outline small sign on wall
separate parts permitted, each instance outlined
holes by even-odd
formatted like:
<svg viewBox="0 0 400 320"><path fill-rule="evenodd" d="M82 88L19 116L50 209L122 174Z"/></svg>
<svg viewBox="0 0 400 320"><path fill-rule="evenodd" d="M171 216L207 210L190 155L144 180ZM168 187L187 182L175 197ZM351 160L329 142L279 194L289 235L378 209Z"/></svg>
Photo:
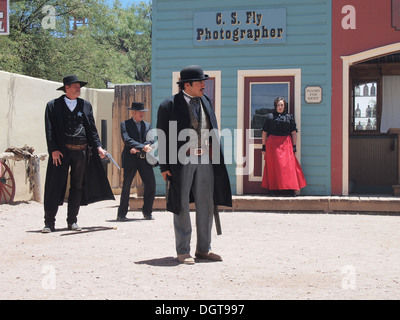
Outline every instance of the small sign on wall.
<svg viewBox="0 0 400 320"><path fill-rule="evenodd" d="M322 102L322 87L318 86L309 86L305 88L305 102L311 104L318 104Z"/></svg>

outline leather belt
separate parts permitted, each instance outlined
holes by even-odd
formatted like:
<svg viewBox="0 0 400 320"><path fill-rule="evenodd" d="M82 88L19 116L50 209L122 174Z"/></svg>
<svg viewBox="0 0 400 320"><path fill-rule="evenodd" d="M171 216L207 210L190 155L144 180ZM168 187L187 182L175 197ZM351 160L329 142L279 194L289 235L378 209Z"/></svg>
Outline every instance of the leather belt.
<svg viewBox="0 0 400 320"><path fill-rule="evenodd" d="M79 151L85 150L87 148L87 144L77 145L70 144L66 144L66 148L70 150Z"/></svg>
<svg viewBox="0 0 400 320"><path fill-rule="evenodd" d="M186 153L188 155L200 156L207 152L209 152L205 149L201 148L189 148Z"/></svg>

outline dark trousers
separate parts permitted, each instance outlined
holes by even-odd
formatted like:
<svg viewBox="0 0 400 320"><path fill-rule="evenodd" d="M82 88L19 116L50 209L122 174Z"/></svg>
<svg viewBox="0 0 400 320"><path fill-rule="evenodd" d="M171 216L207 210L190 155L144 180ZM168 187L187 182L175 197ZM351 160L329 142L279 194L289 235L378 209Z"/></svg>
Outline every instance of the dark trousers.
<svg viewBox="0 0 400 320"><path fill-rule="evenodd" d="M72 224L77 222L77 214L78 216L82 195L82 186L86 164L86 151L77 151L67 150L61 160L61 165L56 166L49 162L48 166L52 166L51 170L48 170L46 177L45 192L44 196L45 224L49 226L54 226L59 203L64 197L65 186L67 182L69 168L71 168L70 175L70 185L67 212L67 223Z"/></svg>
<svg viewBox="0 0 400 320"><path fill-rule="evenodd" d="M134 161L133 168L124 168L123 183L120 200L120 205L118 209L118 217L125 217L128 211L130 191L131 185L134 178L138 170L144 185L144 203L142 208L142 212L144 216L148 216L152 214L156 186L154 173L153 168L147 161L146 159L141 159L135 156Z"/></svg>

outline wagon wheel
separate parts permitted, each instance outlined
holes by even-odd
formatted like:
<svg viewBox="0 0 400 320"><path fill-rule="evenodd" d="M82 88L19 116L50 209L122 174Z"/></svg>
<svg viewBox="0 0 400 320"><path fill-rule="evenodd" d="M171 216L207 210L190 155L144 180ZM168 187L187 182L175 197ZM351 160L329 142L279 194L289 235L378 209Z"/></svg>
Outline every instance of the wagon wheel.
<svg viewBox="0 0 400 320"><path fill-rule="evenodd" d="M0 162L0 204L4 204L12 202L14 198L15 194L15 181L12 173L8 166L3 162Z"/></svg>

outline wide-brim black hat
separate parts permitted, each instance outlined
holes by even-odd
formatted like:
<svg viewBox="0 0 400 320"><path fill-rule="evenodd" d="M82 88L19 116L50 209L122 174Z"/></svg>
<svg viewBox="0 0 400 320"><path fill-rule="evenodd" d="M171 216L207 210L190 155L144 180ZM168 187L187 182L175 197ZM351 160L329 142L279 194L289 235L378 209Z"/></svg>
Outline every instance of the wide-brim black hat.
<svg viewBox="0 0 400 320"><path fill-rule="evenodd" d="M63 86L57 89L57 90L61 90L65 92L65 87L66 85L70 85L74 83L80 83L81 87L84 87L87 83L87 82L79 80L78 76L74 75L70 75L63 78Z"/></svg>
<svg viewBox="0 0 400 320"><path fill-rule="evenodd" d="M142 111L147 111L149 110L144 108L144 104L140 102L133 102L131 107L128 107L129 110Z"/></svg>
<svg viewBox="0 0 400 320"><path fill-rule="evenodd" d="M179 84L187 82L198 81L206 80L210 77L208 75L204 73L201 67L197 65L191 65L184 68L180 71L180 79L181 80L176 83Z"/></svg>

